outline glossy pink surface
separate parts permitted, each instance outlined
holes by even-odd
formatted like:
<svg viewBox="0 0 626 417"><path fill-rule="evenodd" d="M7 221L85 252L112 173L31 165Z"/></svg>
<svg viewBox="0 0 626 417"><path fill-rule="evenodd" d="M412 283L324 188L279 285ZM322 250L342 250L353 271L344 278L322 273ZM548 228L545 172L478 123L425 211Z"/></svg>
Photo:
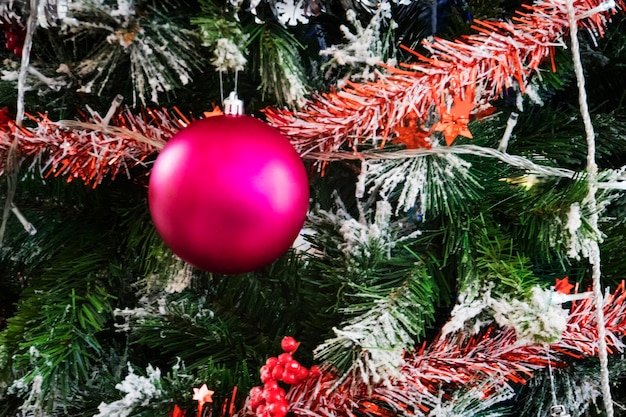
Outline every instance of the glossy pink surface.
<svg viewBox="0 0 626 417"><path fill-rule="evenodd" d="M218 273L240 273L254 270L273 261L287 250L298 235L305 220L308 207L309 192L307 175L300 157L285 137L264 122L249 116L228 116L224 115L195 121L172 138L158 156L151 173L148 196L151 214L157 230L169 248L181 258L201 269Z"/></svg>

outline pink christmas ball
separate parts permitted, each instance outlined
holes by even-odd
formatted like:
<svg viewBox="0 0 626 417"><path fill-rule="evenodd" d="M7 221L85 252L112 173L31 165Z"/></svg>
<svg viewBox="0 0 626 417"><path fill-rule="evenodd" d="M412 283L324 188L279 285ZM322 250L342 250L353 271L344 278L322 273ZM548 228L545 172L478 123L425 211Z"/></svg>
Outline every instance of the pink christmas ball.
<svg viewBox="0 0 626 417"><path fill-rule="evenodd" d="M224 115L195 121L175 135L166 145L157 158L150 176L148 198L151 215L157 230L168 247L181 258L199 268L212 272L229 274L249 272L272 262L288 249L300 232L308 211L309 189L307 175L301 158L285 137L272 127L250 116Z"/></svg>

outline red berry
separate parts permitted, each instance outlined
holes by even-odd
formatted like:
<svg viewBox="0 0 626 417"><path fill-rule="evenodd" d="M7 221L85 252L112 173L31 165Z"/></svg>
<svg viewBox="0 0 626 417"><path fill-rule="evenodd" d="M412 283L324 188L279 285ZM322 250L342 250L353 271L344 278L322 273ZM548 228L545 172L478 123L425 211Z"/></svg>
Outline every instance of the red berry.
<svg viewBox="0 0 626 417"><path fill-rule="evenodd" d="M275 403L284 400L286 395L285 390L279 387L269 388L264 389L262 394L265 401L269 404Z"/></svg>
<svg viewBox="0 0 626 417"><path fill-rule="evenodd" d="M17 57L21 58L22 56L23 50L23 46L17 46L13 48L13 52Z"/></svg>
<svg viewBox="0 0 626 417"><path fill-rule="evenodd" d="M261 380L264 384L273 379L271 370L268 366L264 365L263 365L260 370L260 378Z"/></svg>
<svg viewBox="0 0 626 417"><path fill-rule="evenodd" d="M278 380L282 377L284 371L284 367L282 365L278 365L278 363L273 369L271 374L273 379Z"/></svg>
<svg viewBox="0 0 626 417"><path fill-rule="evenodd" d="M302 367L298 361L296 360L291 360L291 361L286 364L285 365L284 367L286 372L287 371L290 373L295 373L299 372L300 368Z"/></svg>
<svg viewBox="0 0 626 417"><path fill-rule="evenodd" d="M309 376L313 378L316 378L320 376L321 374L320 368L316 365L312 365L309 371Z"/></svg>
<svg viewBox="0 0 626 417"><path fill-rule="evenodd" d="M278 358L274 357L271 357L267 359L265 365L271 368L272 369L275 367L278 362Z"/></svg>
<svg viewBox="0 0 626 417"><path fill-rule="evenodd" d="M268 405L267 408L271 417L285 417L288 411L288 403L286 400L282 400Z"/></svg>
<svg viewBox="0 0 626 417"><path fill-rule="evenodd" d="M276 380L272 379L265 383L264 384L264 389L274 388L279 386Z"/></svg>
<svg viewBox="0 0 626 417"><path fill-rule="evenodd" d="M308 377L309 373L309 370L305 367L301 367L296 375L297 377L298 382L300 382L304 380Z"/></svg>
<svg viewBox="0 0 626 417"><path fill-rule="evenodd" d="M281 364L285 364L293 360L292 357L293 356L289 353L283 353L278 356L278 363Z"/></svg>
<svg viewBox="0 0 626 417"><path fill-rule="evenodd" d="M266 404L262 404L258 406L255 411L256 416L261 417L262 417L267 414L267 408Z"/></svg>
<svg viewBox="0 0 626 417"><path fill-rule="evenodd" d="M284 351L288 353L292 353L296 351L299 345L299 344L294 338L290 336L287 336L282 339L281 343L281 347Z"/></svg>
<svg viewBox="0 0 626 417"><path fill-rule="evenodd" d="M263 388L262 388L259 386L255 386L250 390L250 394L249 394L251 399L254 399L261 395L262 391L263 393Z"/></svg>
<svg viewBox="0 0 626 417"><path fill-rule="evenodd" d="M252 411L256 411L256 410L260 405L265 403L265 401L262 395L263 393L263 389L258 386L254 386L250 391L250 401L249 403L252 410Z"/></svg>
<svg viewBox="0 0 626 417"><path fill-rule="evenodd" d="M298 382L296 374L285 371L283 374L282 378L281 380L286 383L292 385Z"/></svg>

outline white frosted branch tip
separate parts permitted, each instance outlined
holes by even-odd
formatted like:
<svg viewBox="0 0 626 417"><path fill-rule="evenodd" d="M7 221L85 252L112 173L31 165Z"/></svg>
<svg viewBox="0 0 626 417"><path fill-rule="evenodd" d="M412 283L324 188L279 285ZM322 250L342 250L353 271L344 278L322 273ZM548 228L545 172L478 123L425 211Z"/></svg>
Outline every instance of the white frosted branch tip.
<svg viewBox="0 0 626 417"><path fill-rule="evenodd" d="M610 0L603 3L596 7L591 9L584 13L577 15L576 18L578 20L584 19L593 15L611 10L616 8L616 4L615 0Z"/></svg>
<svg viewBox="0 0 626 417"><path fill-rule="evenodd" d="M565 294L556 292L552 294L551 299L553 303L558 304L580 300L591 298L593 297L593 292L588 292L569 294Z"/></svg>
<svg viewBox="0 0 626 417"><path fill-rule="evenodd" d="M101 124L105 126L108 125L111 119L123 101L124 97L118 93L112 102L110 107L107 113L101 123Z"/></svg>
<svg viewBox="0 0 626 417"><path fill-rule="evenodd" d="M513 129L517 123L519 114L515 112L512 112L509 117L507 121L507 125L505 131L501 140L498 147L498 151L502 152L506 152L508 145L509 140L512 133Z"/></svg>
<svg viewBox="0 0 626 417"><path fill-rule="evenodd" d="M28 221L14 204L11 204L11 210L13 213L18 219L28 234L32 236L36 234L37 232L36 228Z"/></svg>

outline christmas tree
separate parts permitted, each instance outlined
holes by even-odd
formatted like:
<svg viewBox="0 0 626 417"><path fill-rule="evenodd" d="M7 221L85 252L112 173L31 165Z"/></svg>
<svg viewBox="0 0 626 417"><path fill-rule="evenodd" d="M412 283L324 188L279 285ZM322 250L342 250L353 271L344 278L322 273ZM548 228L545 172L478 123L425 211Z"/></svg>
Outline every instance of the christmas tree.
<svg viewBox="0 0 626 417"><path fill-rule="evenodd" d="M2 202L0 269L0 416L212 416L216 417L571 416L626 415L625 376L626 297L623 248L626 177L626 24L623 1L581 0L250 0L0 0L5 43L0 84L0 147Z"/></svg>

